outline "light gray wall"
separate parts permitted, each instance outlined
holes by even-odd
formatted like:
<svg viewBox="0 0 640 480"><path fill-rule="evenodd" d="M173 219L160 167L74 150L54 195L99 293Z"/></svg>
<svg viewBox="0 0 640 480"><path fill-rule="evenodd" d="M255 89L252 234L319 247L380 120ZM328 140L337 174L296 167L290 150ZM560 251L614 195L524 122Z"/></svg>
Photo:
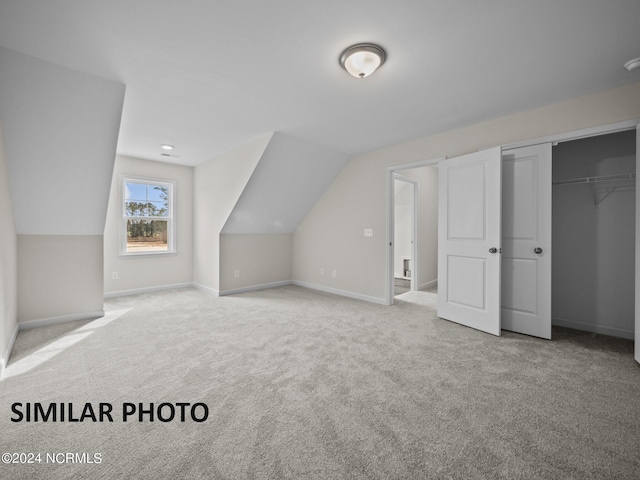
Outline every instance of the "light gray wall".
<svg viewBox="0 0 640 480"><path fill-rule="evenodd" d="M32 321L88 318L100 316L103 312L103 280L102 276L103 260L103 235L18 235L18 321L22 323Z"/></svg>
<svg viewBox="0 0 640 480"><path fill-rule="evenodd" d="M559 185L553 186L553 210L552 315L554 324L633 339L634 325L635 264L635 182L608 184L619 188L595 206L595 188L593 184ZM553 149L553 181L585 177L636 172L635 131L631 131L561 143ZM606 191L599 191L598 196L604 195Z"/></svg>
<svg viewBox="0 0 640 480"><path fill-rule="evenodd" d="M486 148L579 129L640 118L640 82L626 86L586 96L405 143L352 158L316 204L294 233L293 277L295 281L347 292L384 302L386 287L386 167L445 156L452 157ZM337 269L337 278L320 274L320 267ZM363 237L363 228L373 228L375 237Z"/></svg>
<svg viewBox="0 0 640 480"><path fill-rule="evenodd" d="M194 172L194 283L198 286L203 287L217 293L220 289L220 234L224 225L241 195L265 150L273 134L269 134L250 143L195 167Z"/></svg>
<svg viewBox="0 0 640 480"><path fill-rule="evenodd" d="M194 168L122 156L117 156L114 169L106 224L104 234L104 286L105 294L114 294L118 292L129 292L141 289L188 284L193 283L193 205L194 201L193 182ZM122 214L122 197L120 175L130 175L160 180L175 181L175 224L177 253L166 255L121 256ZM112 280L112 272L118 272L118 280Z"/></svg>
<svg viewBox="0 0 640 480"><path fill-rule="evenodd" d="M416 277L419 284L416 288L420 289L432 284L437 281L438 229L438 169L434 166L427 166L413 169L399 170L398 173L418 181L418 191L417 256L418 256Z"/></svg>
<svg viewBox="0 0 640 480"><path fill-rule="evenodd" d="M251 287L274 285L291 282L292 273L292 234L221 234L220 239L221 254L220 263L220 289L222 294L235 290ZM234 276L238 269L240 277Z"/></svg>
<svg viewBox="0 0 640 480"><path fill-rule="evenodd" d="M17 239L14 221L7 166L5 157L1 123L0 126L0 252L0 376L8 361L11 347L17 333Z"/></svg>

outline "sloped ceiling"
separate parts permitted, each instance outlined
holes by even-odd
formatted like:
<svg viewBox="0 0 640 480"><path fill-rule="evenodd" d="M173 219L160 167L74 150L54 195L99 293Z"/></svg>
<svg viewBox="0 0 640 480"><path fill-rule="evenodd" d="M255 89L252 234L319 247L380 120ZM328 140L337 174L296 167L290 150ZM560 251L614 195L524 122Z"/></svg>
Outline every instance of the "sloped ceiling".
<svg viewBox="0 0 640 480"><path fill-rule="evenodd" d="M267 147L223 229L221 233L246 234L253 234L292 233L347 162L349 155L306 142L281 133L275 133Z"/></svg>
<svg viewBox="0 0 640 480"><path fill-rule="evenodd" d="M626 61L640 56L640 0L428 0L325 0L311 1L289 0L134 0L58 0L52 1L0 0L0 46L128 85L118 149L118 154L195 166L275 130L331 149L354 155L640 80L640 69L629 73L623 66ZM358 42L379 42L388 52L388 61L375 75L363 80L352 78L338 64L342 50ZM161 143L174 144L176 157L162 157Z"/></svg>
<svg viewBox="0 0 640 480"><path fill-rule="evenodd" d="M82 235L103 235L125 90L124 85L73 70L0 47L0 108L17 234Z"/></svg>

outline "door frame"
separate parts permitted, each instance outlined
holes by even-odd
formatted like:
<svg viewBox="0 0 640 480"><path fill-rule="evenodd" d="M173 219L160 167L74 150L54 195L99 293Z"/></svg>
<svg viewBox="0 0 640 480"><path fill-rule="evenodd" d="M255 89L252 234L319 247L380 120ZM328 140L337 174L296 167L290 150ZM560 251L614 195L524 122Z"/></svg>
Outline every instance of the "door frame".
<svg viewBox="0 0 640 480"><path fill-rule="evenodd" d="M385 304L390 306L394 304L394 284L393 279L394 275L394 252L393 248L394 234L394 192L393 183L394 175L396 171L429 166L437 166L440 161L446 159L446 157L438 157L430 159L404 164L387 167L386 176L387 207L386 238L386 285ZM417 250L417 243L414 237L414 244L413 248ZM417 231L417 221L416 224L416 229Z"/></svg>
<svg viewBox="0 0 640 480"><path fill-rule="evenodd" d="M410 236L411 240L411 264L410 291L415 291L418 284L416 280L417 278L417 230L419 187L417 180L397 173L393 173L393 180L409 183L413 186L413 194L411 200L411 232ZM392 213L394 225L394 238L390 250L394 265L393 272L395 280L395 182L393 185L394 190L393 197L394 204Z"/></svg>
<svg viewBox="0 0 640 480"><path fill-rule="evenodd" d="M634 344L634 357L636 362L640 363L640 240L640 189L638 186L638 176L640 173L640 119L636 123L636 200L635 251L635 321Z"/></svg>
<svg viewBox="0 0 640 480"><path fill-rule="evenodd" d="M512 149L523 147L531 146L543 143L549 143L575 140L630 130L634 130L640 122L640 118L636 119L593 127L539 137L527 140L510 143L502 145L503 152Z"/></svg>

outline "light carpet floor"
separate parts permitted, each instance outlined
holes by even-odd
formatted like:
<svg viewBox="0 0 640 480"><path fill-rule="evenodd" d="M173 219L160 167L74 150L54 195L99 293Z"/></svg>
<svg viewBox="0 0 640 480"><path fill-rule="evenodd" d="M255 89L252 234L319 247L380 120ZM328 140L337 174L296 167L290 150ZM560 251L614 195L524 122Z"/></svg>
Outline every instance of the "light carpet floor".
<svg viewBox="0 0 640 480"><path fill-rule="evenodd" d="M0 465L0 479L123 478L318 479L640 479L640 366L632 359L633 342L565 329L554 329L552 342L506 332L498 338L436 318L432 308L400 300L391 308L291 286L218 298L191 288L107 300L106 318L21 332L0 387L0 452L101 453L101 464L70 464ZM207 422L125 422L114 412L114 423L11 423L13 402L73 402L74 406L109 401L117 411L123 403L204 402L210 411Z"/></svg>

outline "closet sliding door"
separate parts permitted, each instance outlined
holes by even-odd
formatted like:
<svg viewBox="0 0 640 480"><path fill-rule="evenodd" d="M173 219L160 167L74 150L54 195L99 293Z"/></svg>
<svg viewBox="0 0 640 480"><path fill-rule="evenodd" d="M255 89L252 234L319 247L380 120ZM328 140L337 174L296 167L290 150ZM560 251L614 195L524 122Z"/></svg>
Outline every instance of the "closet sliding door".
<svg viewBox="0 0 640 480"><path fill-rule="evenodd" d="M509 150L503 153L502 198L502 329L551 340L551 234L552 212L551 206L552 166L552 147L549 143Z"/></svg>

